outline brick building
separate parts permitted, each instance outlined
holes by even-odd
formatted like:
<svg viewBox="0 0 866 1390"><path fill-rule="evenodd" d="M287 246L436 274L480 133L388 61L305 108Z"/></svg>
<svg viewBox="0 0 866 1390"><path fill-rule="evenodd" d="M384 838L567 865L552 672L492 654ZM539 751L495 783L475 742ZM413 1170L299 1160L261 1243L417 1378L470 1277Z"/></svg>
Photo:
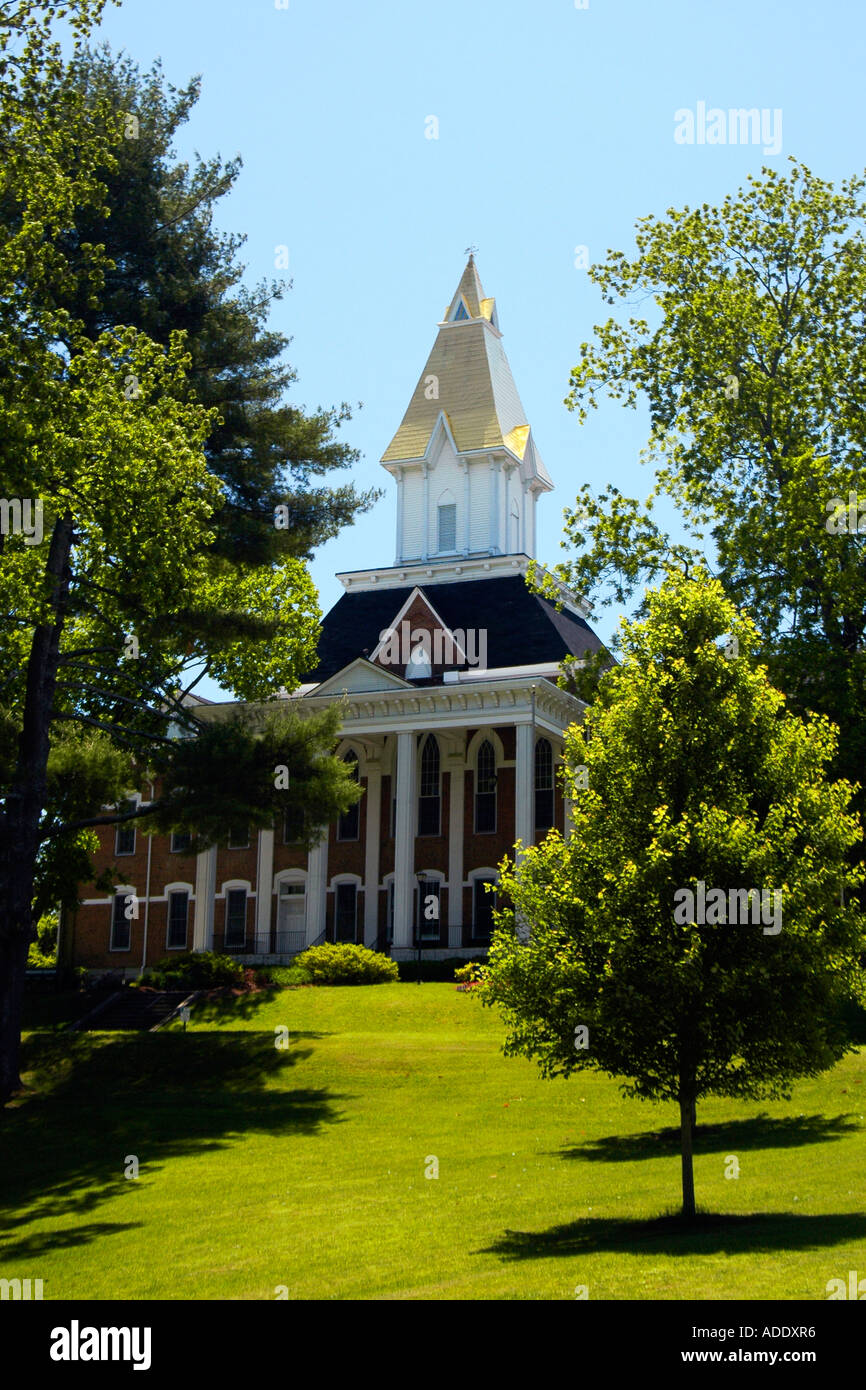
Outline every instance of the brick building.
<svg viewBox="0 0 866 1390"><path fill-rule="evenodd" d="M260 962L288 959L305 945L324 940L362 941L401 958L420 944L436 956L478 954L489 938L496 865L518 840L528 845L554 826L567 833L567 811L556 778L564 729L582 716L582 704L555 684L561 662L599 649L580 600L563 590L561 608L529 592L523 578L535 548L535 506L553 486L533 440L505 355L494 300L485 297L471 255L402 422L381 461L397 483L397 545L394 565L339 575L345 593L323 621L317 670L290 696L302 711L345 701L339 756L351 761L364 796L309 853L293 842L290 821L259 832L238 825L225 844L192 857L183 837L146 836L132 825L102 829L98 868L111 867L118 884L111 895L84 888L78 913L68 924L67 952L78 965L134 973L172 950L213 948ZM138 916L127 918L128 895L133 895ZM135 799L153 797L153 787L143 787ZM202 703L201 715L225 708Z"/></svg>

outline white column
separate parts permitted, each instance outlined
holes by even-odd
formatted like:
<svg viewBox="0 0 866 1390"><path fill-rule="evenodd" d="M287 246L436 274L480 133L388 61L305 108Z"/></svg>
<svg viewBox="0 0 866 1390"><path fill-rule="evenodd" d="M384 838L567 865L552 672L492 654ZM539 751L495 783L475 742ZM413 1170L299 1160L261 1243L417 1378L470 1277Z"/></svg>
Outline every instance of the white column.
<svg viewBox="0 0 866 1390"><path fill-rule="evenodd" d="M520 549L525 554L532 553L527 549L528 541L528 514L531 504L531 496L527 484L524 483L522 489L522 500L520 524Z"/></svg>
<svg viewBox="0 0 866 1390"><path fill-rule="evenodd" d="M430 543L429 470L428 466L425 462L422 466L423 488L423 521L422 544L422 560L426 561L429 557L430 549Z"/></svg>
<svg viewBox="0 0 866 1390"><path fill-rule="evenodd" d="M499 553L500 549L499 539L500 529L500 498L499 479L501 471L501 461L491 458L490 465L490 522L489 549L492 553Z"/></svg>
<svg viewBox="0 0 866 1390"><path fill-rule="evenodd" d="M526 849L534 844L534 723L517 724L515 784L515 839L521 839ZM529 940L530 928L519 911L516 916L516 926L518 938L525 942ZM521 854L515 856L519 863Z"/></svg>
<svg viewBox="0 0 866 1390"><path fill-rule="evenodd" d="M271 921L273 885L274 829L260 829L258 843L256 890L256 935L264 940L257 941L257 949L267 951L269 947L269 936Z"/></svg>
<svg viewBox="0 0 866 1390"><path fill-rule="evenodd" d="M464 556L469 556L471 545L471 505L469 466L468 460L461 460L464 474L464 537L463 552Z"/></svg>
<svg viewBox="0 0 866 1390"><path fill-rule="evenodd" d="M464 767L450 769L449 814L448 903L448 938L450 947L459 947L462 943L464 825L464 798L465 776Z"/></svg>
<svg viewBox="0 0 866 1390"><path fill-rule="evenodd" d="M555 763L555 785L561 785L563 800L563 835L565 839L569 839L573 832L573 804L569 794L568 783L559 780L563 769L563 762L560 755L560 760Z"/></svg>
<svg viewBox="0 0 866 1390"><path fill-rule="evenodd" d="M212 949L213 941L214 903L216 880L216 867L217 847L214 846L197 854L196 866L193 950L200 951Z"/></svg>
<svg viewBox="0 0 866 1390"><path fill-rule="evenodd" d="M326 829L321 840L308 854L308 866L306 904L305 944L309 945L324 932L326 923L326 901L328 854L328 833Z"/></svg>
<svg viewBox="0 0 866 1390"><path fill-rule="evenodd" d="M399 733L397 740L395 875L394 947L411 947L413 939L413 930L415 837L417 818L416 789L416 738L414 733Z"/></svg>
<svg viewBox="0 0 866 1390"><path fill-rule="evenodd" d="M400 564L403 560L403 517L405 490L403 468L397 471L396 479L397 483L397 548L396 563Z"/></svg>
<svg viewBox="0 0 866 1390"><path fill-rule="evenodd" d="M521 839L527 848L534 843L534 763L533 727L530 722L517 724L516 735L515 821L515 839Z"/></svg>
<svg viewBox="0 0 866 1390"><path fill-rule="evenodd" d="M382 779L381 766L367 762L365 871L364 883L365 895L364 926L364 943L372 946L378 934L378 917L381 803L381 787Z"/></svg>

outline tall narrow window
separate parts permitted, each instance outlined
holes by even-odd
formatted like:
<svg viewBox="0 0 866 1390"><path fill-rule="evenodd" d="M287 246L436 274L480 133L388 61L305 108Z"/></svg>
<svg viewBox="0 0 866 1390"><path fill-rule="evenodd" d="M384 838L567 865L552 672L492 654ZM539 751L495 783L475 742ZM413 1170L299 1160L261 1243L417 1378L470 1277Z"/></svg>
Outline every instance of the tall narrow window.
<svg viewBox="0 0 866 1390"><path fill-rule="evenodd" d="M476 878L473 884L473 940L481 942L489 942L493 923L493 912L496 907L496 891L488 891L485 884L496 882L492 879Z"/></svg>
<svg viewBox="0 0 866 1390"><path fill-rule="evenodd" d="M549 830L554 825L554 798L553 757L551 743L543 738L536 741L534 782L535 792L535 830Z"/></svg>
<svg viewBox="0 0 866 1390"><path fill-rule="evenodd" d="M419 797L418 828L418 835L439 835L440 828L441 795L440 758L437 739L432 734L427 736L422 749Z"/></svg>
<svg viewBox="0 0 866 1390"><path fill-rule="evenodd" d="M359 839L360 802L357 802L338 818L337 839L341 841ZM353 780L357 783L359 779L357 755L350 750L343 759L349 768Z"/></svg>
<svg viewBox="0 0 866 1390"><path fill-rule="evenodd" d="M496 830L496 777L494 748L489 740L484 740L478 750L476 766L475 801L475 831L479 833L488 833Z"/></svg>
<svg viewBox="0 0 866 1390"><path fill-rule="evenodd" d="M116 832L115 855L129 855L134 854L135 850L136 831L134 826L126 825L118 825Z"/></svg>
<svg viewBox="0 0 866 1390"><path fill-rule="evenodd" d="M439 879L423 878L418 880L416 894L416 924L418 936L421 940L438 940L440 936L441 883Z"/></svg>
<svg viewBox="0 0 866 1390"><path fill-rule="evenodd" d="M189 894L185 891L174 891L169 894L168 918L167 949L185 949L187 944Z"/></svg>
<svg viewBox="0 0 866 1390"><path fill-rule="evenodd" d="M228 848L233 849L243 849L249 847L249 825L246 823L238 823L230 828L228 843Z"/></svg>
<svg viewBox="0 0 866 1390"><path fill-rule="evenodd" d="M357 886L354 882L337 884L335 896L335 936L337 941L352 942L356 941L357 917Z"/></svg>
<svg viewBox="0 0 866 1390"><path fill-rule="evenodd" d="M229 889L226 898L225 944L226 949L244 949L246 936L247 896L245 889Z"/></svg>
<svg viewBox="0 0 866 1390"><path fill-rule="evenodd" d="M113 900L110 949L114 951L129 951L131 946L131 921L126 915L126 893L116 893Z"/></svg>
<svg viewBox="0 0 866 1390"><path fill-rule="evenodd" d="M191 834L188 832L172 832L171 839L171 853L188 853L191 845Z"/></svg>
<svg viewBox="0 0 866 1390"><path fill-rule="evenodd" d="M438 552L450 552L456 550L456 513L457 509L455 503L438 505Z"/></svg>

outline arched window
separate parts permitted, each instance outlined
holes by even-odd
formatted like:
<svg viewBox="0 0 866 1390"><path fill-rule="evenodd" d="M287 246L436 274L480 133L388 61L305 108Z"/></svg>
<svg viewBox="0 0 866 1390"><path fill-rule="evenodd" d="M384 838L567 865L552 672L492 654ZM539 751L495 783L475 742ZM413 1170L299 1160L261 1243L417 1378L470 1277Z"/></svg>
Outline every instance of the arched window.
<svg viewBox="0 0 866 1390"><path fill-rule="evenodd" d="M554 825L554 799L553 754L550 742L545 737L537 740L535 750L534 786L535 790L535 830L549 830Z"/></svg>
<svg viewBox="0 0 866 1390"><path fill-rule="evenodd" d="M358 915L358 881L340 881L335 884L334 919L334 941L339 942L353 942L357 941Z"/></svg>
<svg viewBox="0 0 866 1390"><path fill-rule="evenodd" d="M337 840L342 841L359 839L360 802L357 802L339 817L337 828ZM352 777L355 782L359 780L357 755L350 749L344 756L343 761L349 766Z"/></svg>
<svg viewBox="0 0 866 1390"><path fill-rule="evenodd" d="M436 738L432 734L427 736L422 749L420 774L418 822L418 835L439 835L440 829L441 789L439 748Z"/></svg>
<svg viewBox="0 0 866 1390"><path fill-rule="evenodd" d="M490 741L485 738L478 750L476 764L475 799L475 832L480 833L488 833L496 830L496 785L495 752Z"/></svg>

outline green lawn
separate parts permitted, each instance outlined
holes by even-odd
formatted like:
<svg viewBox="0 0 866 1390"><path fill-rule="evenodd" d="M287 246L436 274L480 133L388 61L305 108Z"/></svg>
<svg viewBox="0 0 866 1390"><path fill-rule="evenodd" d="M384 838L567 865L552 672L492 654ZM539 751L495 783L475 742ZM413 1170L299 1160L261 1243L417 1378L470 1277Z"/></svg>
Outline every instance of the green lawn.
<svg viewBox="0 0 866 1390"><path fill-rule="evenodd" d="M47 1298L273 1298L279 1285L293 1298L574 1299L576 1286L586 1285L590 1299L826 1298L825 1283L856 1268L865 1277L866 1051L862 1048L824 1077L797 1085L791 1101L756 1105L709 1101L700 1107L696 1165L698 1203L718 1217L691 1234L662 1219L679 1205L679 1163L674 1108L624 1100L614 1082L593 1075L543 1082L532 1063L501 1056L498 1018L449 984L398 984L364 988L287 989L196 1014L188 1033L68 1035L35 1031L27 1037L27 1083L38 1088L0 1119L0 1277L42 1277ZM138 1180L123 1177L128 1154L140 1160ZM276 1050L274 1029L290 1028L289 1049ZM740 1177L725 1179L728 1155L739 1160ZM424 1177L432 1156L438 1161L439 1178Z"/></svg>

